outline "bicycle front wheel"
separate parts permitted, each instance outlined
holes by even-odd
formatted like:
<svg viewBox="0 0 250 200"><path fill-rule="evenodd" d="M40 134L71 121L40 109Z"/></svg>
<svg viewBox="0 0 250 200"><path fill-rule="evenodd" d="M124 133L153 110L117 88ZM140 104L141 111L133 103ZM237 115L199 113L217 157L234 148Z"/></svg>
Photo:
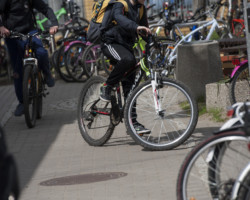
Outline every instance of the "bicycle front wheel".
<svg viewBox="0 0 250 200"><path fill-rule="evenodd" d="M249 200L250 198L250 186L249 188L250 184L250 173L249 171L242 182L237 195L237 200Z"/></svg>
<svg viewBox="0 0 250 200"><path fill-rule="evenodd" d="M36 82L37 80L33 72L33 68L31 65L28 65L24 66L23 88L23 100L24 108L25 120L28 127L31 128L35 126L37 115L37 92L36 88L37 84Z"/></svg>
<svg viewBox="0 0 250 200"><path fill-rule="evenodd" d="M198 200L207 199L230 199L232 189L241 171L248 163L250 159L250 155L248 149L249 140L242 131L232 131L223 133L213 136L202 142L190 152L184 161L179 171L177 183L177 199L179 200L200 199Z"/></svg>
<svg viewBox="0 0 250 200"><path fill-rule="evenodd" d="M164 77L157 87L155 91L153 91L151 80L145 82L135 89L126 102L125 111L125 123L128 131L133 139L139 144L145 148L152 150L167 150L172 149L178 146L188 139L188 138L192 133L196 126L198 118L198 112L197 103L189 89L179 81L165 78ZM143 125L152 132L149 134L145 134L142 136L136 132L136 125L135 121ZM158 98L162 108L160 112L156 112L154 98Z"/></svg>
<svg viewBox="0 0 250 200"><path fill-rule="evenodd" d="M38 90L37 97L37 119L41 119L42 118L43 102L43 93L44 87L43 83L42 72L40 71L38 72L37 81L37 85L38 83L37 90Z"/></svg>
<svg viewBox="0 0 250 200"><path fill-rule="evenodd" d="M105 78L100 76L93 76L87 81L82 90L79 98L78 105L78 123L81 135L88 144L94 146L102 146L108 141L112 134L114 130L115 126L111 122L110 114L111 112L111 103L104 102L100 100L99 95L100 97L100 88L101 84L105 81Z"/></svg>
<svg viewBox="0 0 250 200"><path fill-rule="evenodd" d="M237 102L242 102L249 101L250 99L250 81L249 72L248 63L245 64L239 68L239 69L235 74L232 80L231 81L229 89L229 95L231 104L233 104Z"/></svg>

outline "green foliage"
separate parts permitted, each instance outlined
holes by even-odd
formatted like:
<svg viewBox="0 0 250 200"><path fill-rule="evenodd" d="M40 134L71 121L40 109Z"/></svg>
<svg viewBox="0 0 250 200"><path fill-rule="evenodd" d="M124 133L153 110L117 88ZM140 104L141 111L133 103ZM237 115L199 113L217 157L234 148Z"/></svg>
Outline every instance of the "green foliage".
<svg viewBox="0 0 250 200"><path fill-rule="evenodd" d="M227 120L227 117L226 119L224 112L223 114L223 109L217 108L211 108L213 109L209 109L208 112L211 117L212 115L212 119L216 122L223 122Z"/></svg>

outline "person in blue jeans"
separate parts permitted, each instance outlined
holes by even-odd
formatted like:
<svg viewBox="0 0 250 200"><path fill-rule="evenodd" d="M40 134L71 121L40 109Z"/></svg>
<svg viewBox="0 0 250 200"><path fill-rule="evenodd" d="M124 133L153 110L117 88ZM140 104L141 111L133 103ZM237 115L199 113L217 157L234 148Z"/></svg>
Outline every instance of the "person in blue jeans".
<svg viewBox="0 0 250 200"><path fill-rule="evenodd" d="M23 97L22 85L23 75L23 62L25 42L28 42L15 38L8 38L10 31L18 32L24 34L33 33L37 31L36 26L35 17L33 12L33 8L45 15L50 21L50 28L49 30L50 34L55 34L58 29L58 22L54 13L52 9L42 0L1 0L0 7L0 37L6 37L5 41L7 45L13 70L14 83L15 91L19 103L14 113L15 116L20 116L24 114ZM38 66L43 72L45 79L46 83L48 87L52 87L55 85L55 81L50 71L49 59L47 50L43 46L41 40L36 37L33 37L33 45L35 50L35 54L38 60Z"/></svg>

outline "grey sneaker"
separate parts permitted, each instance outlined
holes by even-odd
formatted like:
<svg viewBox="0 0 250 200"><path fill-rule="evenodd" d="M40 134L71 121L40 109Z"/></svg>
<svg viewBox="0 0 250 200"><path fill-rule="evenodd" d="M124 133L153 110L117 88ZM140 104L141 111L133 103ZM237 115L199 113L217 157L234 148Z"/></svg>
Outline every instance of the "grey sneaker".
<svg viewBox="0 0 250 200"><path fill-rule="evenodd" d="M111 87L105 83L104 82L100 88L100 99L106 102L110 102L111 100L111 93L112 87Z"/></svg>
<svg viewBox="0 0 250 200"><path fill-rule="evenodd" d="M22 116L24 113L24 105L20 103L19 103L16 108L15 113L14 111L14 115L18 117L18 116Z"/></svg>
<svg viewBox="0 0 250 200"><path fill-rule="evenodd" d="M134 128L136 131L138 135L149 134L151 133L151 131L143 126L143 125L137 122L134 123Z"/></svg>

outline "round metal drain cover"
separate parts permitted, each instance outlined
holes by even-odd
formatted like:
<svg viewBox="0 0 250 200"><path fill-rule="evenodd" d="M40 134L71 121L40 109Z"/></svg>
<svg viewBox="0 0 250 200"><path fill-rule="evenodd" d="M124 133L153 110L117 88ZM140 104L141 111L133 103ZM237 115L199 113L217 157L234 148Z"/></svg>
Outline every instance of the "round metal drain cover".
<svg viewBox="0 0 250 200"><path fill-rule="evenodd" d="M51 179L40 183L40 185L45 186L49 186L68 185L85 184L92 183L102 181L106 181L108 180L120 178L128 175L126 174L128 173L120 172L110 172L104 173L106 172L102 172L100 173L95 173L79 175L69 176Z"/></svg>

